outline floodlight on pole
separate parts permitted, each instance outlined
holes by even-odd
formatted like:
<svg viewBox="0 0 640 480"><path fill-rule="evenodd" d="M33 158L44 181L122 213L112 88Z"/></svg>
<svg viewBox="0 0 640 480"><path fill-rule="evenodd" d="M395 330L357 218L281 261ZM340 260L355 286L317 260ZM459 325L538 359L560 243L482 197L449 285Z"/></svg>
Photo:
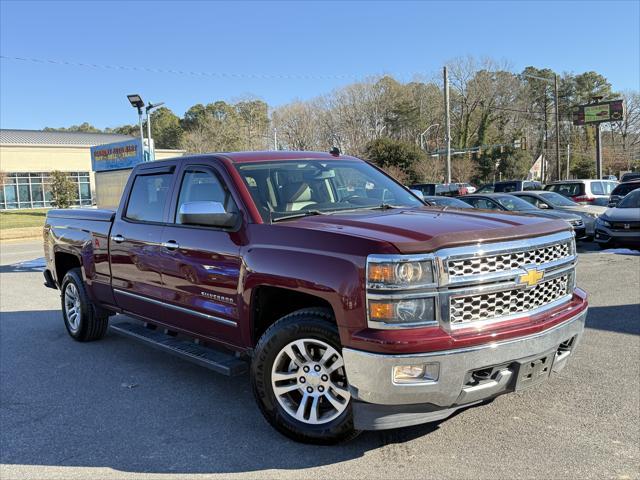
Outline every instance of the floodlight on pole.
<svg viewBox="0 0 640 480"><path fill-rule="evenodd" d="M127 97L131 105L138 110L140 137L142 141L144 137L143 132L143 123L142 119L143 111L145 104L140 95L138 94L131 94L126 96Z"/></svg>
<svg viewBox="0 0 640 480"><path fill-rule="evenodd" d="M145 109L146 113L147 127L147 133L148 145L151 159L155 159L154 149L152 141L151 130L151 120L150 111L163 105L164 105L164 102L159 102L154 104L150 102Z"/></svg>

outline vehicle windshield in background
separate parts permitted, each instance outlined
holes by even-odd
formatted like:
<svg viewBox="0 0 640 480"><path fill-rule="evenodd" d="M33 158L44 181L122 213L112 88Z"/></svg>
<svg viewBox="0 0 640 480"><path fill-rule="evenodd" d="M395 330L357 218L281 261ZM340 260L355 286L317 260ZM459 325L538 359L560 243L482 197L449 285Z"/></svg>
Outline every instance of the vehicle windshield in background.
<svg viewBox="0 0 640 480"><path fill-rule="evenodd" d="M541 197L546 200L550 203L556 206L579 206L579 204L560 194L553 192L547 192L543 193L539 193Z"/></svg>
<svg viewBox="0 0 640 480"><path fill-rule="evenodd" d="M430 196L423 199L429 203L429 204L437 206L445 206L453 208L471 209L475 207L463 201L456 198L440 196Z"/></svg>
<svg viewBox="0 0 640 480"><path fill-rule="evenodd" d="M504 195L506 196L493 197L497 202L505 208L510 211L535 210L539 210L533 206L529 203L517 197L508 195L510 196Z"/></svg>
<svg viewBox="0 0 640 480"><path fill-rule="evenodd" d="M364 162L340 160L332 161L309 160L250 163L236 166L246 184L264 220L271 221L297 216L336 212L347 210L393 207L417 207L425 205L411 193L378 170Z"/></svg>
<svg viewBox="0 0 640 480"><path fill-rule="evenodd" d="M640 189L637 189L625 196L618 204L616 208L640 208Z"/></svg>

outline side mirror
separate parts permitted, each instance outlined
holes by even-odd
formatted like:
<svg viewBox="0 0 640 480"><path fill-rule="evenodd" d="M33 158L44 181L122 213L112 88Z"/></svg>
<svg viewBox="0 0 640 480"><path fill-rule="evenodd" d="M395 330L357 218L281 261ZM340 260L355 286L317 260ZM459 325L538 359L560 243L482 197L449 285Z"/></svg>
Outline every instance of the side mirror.
<svg viewBox="0 0 640 480"><path fill-rule="evenodd" d="M424 201L424 197L423 193L419 190L415 189L410 189L411 192L421 200Z"/></svg>
<svg viewBox="0 0 640 480"><path fill-rule="evenodd" d="M545 203L540 202L539 204L538 202L538 208L543 209L549 209L549 206Z"/></svg>
<svg viewBox="0 0 640 480"><path fill-rule="evenodd" d="M218 202L208 201L195 201L193 202L186 202L179 206L178 221L180 224L195 225L200 225L218 227L232 227L236 224L239 214L226 212L222 204Z"/></svg>

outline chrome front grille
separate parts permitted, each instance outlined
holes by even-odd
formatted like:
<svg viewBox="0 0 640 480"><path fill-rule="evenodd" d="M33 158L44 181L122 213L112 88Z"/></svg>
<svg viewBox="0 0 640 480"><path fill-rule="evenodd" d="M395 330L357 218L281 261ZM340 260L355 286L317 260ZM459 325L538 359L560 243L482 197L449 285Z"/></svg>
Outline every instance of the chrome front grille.
<svg viewBox="0 0 640 480"><path fill-rule="evenodd" d="M571 293L573 286L569 273L540 283L533 287L525 289L521 288L516 288L488 293L479 293L462 296L450 296L449 315L449 320L452 325L458 326L470 322L491 320L516 314L529 312L554 302Z"/></svg>
<svg viewBox="0 0 640 480"><path fill-rule="evenodd" d="M447 261L447 271L450 278L462 277L479 275L510 271L530 265L540 265L571 258L573 254L572 249L572 240L570 239L562 243L558 243L550 245L517 251L460 259L451 259Z"/></svg>

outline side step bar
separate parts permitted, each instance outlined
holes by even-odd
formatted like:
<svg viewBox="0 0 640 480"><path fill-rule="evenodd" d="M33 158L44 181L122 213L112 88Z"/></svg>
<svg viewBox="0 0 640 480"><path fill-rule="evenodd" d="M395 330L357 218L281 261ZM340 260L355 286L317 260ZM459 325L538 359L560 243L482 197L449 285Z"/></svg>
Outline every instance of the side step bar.
<svg viewBox="0 0 640 480"><path fill-rule="evenodd" d="M192 362L221 374L229 376L237 376L248 372L248 363L235 357L231 354L200 345L195 342L174 337L166 334L160 329L151 330L142 325L128 322L121 322L110 325L110 330L116 334L137 340L147 345Z"/></svg>

